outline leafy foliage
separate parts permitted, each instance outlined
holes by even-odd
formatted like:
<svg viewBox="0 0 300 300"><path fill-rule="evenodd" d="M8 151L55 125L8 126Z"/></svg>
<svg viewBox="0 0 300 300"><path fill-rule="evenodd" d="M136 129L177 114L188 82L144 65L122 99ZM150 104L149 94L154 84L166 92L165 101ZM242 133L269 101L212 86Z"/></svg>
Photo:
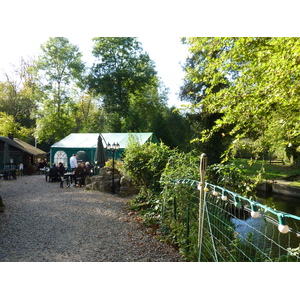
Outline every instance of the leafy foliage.
<svg viewBox="0 0 300 300"><path fill-rule="evenodd" d="M198 232L198 207L199 191L195 189L195 185L175 184L172 182L182 179L199 180L199 158L194 151L185 154L177 151L174 151L167 164L162 174L160 181L161 186L163 189L160 196L160 226L165 238L170 242L178 246L180 250L187 260L196 261L198 250L197 244Z"/></svg>
<svg viewBox="0 0 300 300"><path fill-rule="evenodd" d="M173 148L179 147L184 150L188 143L187 130L187 121L185 117L167 106L169 90L164 85L156 73L155 65L136 38L129 37L103 38L93 38L94 44L93 52L95 59L93 67L87 69L82 60L82 55L77 46L72 44L66 37L54 37L47 40L41 47L42 52L38 58L27 61L22 59L19 66L14 69L15 78L5 73L7 80L0 83L0 110L13 117L18 126L22 126L22 132L27 128L26 141L33 145L34 138L43 150L48 151L50 145L72 132L152 132L167 145Z"/></svg>
<svg viewBox="0 0 300 300"><path fill-rule="evenodd" d="M202 131L202 137L205 141L222 128L228 128L227 134L237 139L244 138L259 139L263 142L267 140L274 146L293 144L297 147L299 143L299 94L300 90L298 84L299 78L300 38L258 38L252 37L240 38L221 37L223 38L188 38L184 40L190 47L190 51L194 58L192 66L186 68L186 79L195 84L201 82L206 89L199 89L194 92L200 102L194 105L209 113L221 113L222 115L215 123L213 128ZM222 89L218 88L222 85Z"/></svg>
<svg viewBox="0 0 300 300"><path fill-rule="evenodd" d="M7 136L11 134L13 134L15 138L16 137L21 139L25 139L32 134L33 130L29 128L22 126L18 123L15 121L14 117L3 112L0 112L0 135L3 136Z"/></svg>
<svg viewBox="0 0 300 300"><path fill-rule="evenodd" d="M101 95L104 107L107 113L116 113L123 118L127 116L130 105L130 101L131 95L145 90L146 87L150 85L153 78L156 74L153 63L147 54L143 52L136 38L128 37L113 37L109 38L101 37L93 38L94 43L93 54L99 60L94 65L88 78L89 84L89 89L95 93Z"/></svg>
<svg viewBox="0 0 300 300"><path fill-rule="evenodd" d="M75 125L73 116L74 114L75 102L72 96L75 94L76 85L82 87L82 77L84 69L84 65L81 59L82 55L77 46L71 44L68 39L61 37L55 37L48 40L41 48L43 52L36 63L36 70L42 92L38 112L39 118L37 122L37 129L35 135L41 141L46 140L53 143L65 137L66 133L70 133Z"/></svg>
<svg viewBox="0 0 300 300"><path fill-rule="evenodd" d="M256 183L251 181L249 177L245 173L243 165L238 166L233 163L229 163L227 164L218 164L210 165L207 169L207 181L211 183L231 190L242 195L247 197L254 196L255 192L255 187Z"/></svg>
<svg viewBox="0 0 300 300"><path fill-rule="evenodd" d="M196 185L199 180L199 166L200 158L195 151L187 153L183 153L176 150L171 150L162 144L158 145L153 144L141 145L136 141L132 140L126 151L124 161L124 171L133 178L135 183L142 189L137 198L133 200L132 207L140 210L144 217L146 223L157 228L158 224L164 239L179 247L180 250L187 260L195 262L198 258L198 248L197 244L198 234L199 192ZM211 182L235 191L245 196L251 195L253 185L245 174L242 168L234 165L216 165L209 166L207 173L207 179ZM179 184L184 179L188 179L191 184ZM227 234L232 235L233 229Z"/></svg>
<svg viewBox="0 0 300 300"><path fill-rule="evenodd" d="M150 193L148 192L152 191L156 193L160 192L160 187L159 180L168 160L171 155L172 151L166 146L162 143L158 144L151 143L141 144L137 141L132 138L128 146L125 151L124 166L126 173L130 176L137 186L141 188L143 192Z"/></svg>
<svg viewBox="0 0 300 300"><path fill-rule="evenodd" d="M1 134L5 136L12 134L16 137L23 139L28 142L32 142L32 135L34 131L36 123L33 114L36 109L38 94L38 87L32 73L33 64L33 60L29 59L26 61L21 57L19 67L13 66L13 70L12 74L4 73L6 79L4 82L0 82L0 111L4 114L1 114Z"/></svg>

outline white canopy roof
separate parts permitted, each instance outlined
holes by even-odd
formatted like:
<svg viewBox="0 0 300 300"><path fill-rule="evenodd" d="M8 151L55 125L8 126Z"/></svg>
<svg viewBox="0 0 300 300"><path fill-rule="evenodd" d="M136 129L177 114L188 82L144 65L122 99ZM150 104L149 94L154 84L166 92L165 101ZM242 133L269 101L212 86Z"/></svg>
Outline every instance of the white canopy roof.
<svg viewBox="0 0 300 300"><path fill-rule="evenodd" d="M99 133L73 133L70 134L60 141L52 145L51 148L97 148L97 145ZM138 140L142 144L148 141L152 141L153 133L101 133L103 138L103 145L105 149L107 143L111 144L119 142L120 148L126 148L128 141L131 136ZM153 141L158 141L155 137Z"/></svg>

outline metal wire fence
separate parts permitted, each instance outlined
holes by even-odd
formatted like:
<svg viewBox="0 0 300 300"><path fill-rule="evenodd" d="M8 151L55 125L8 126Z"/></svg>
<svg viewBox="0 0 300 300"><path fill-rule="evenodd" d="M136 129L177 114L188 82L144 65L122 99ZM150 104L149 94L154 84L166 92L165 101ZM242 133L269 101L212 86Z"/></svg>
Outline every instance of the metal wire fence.
<svg viewBox="0 0 300 300"><path fill-rule="evenodd" d="M166 194L162 206L162 226L164 233L172 237L175 242L184 253L187 261L216 262L258 262L291 261L296 262L300 260L300 249L299 245L300 231L300 217L289 214L266 206L256 201L250 200L227 189L206 182L203 186L200 181L185 179L171 180L176 197L172 199Z"/></svg>

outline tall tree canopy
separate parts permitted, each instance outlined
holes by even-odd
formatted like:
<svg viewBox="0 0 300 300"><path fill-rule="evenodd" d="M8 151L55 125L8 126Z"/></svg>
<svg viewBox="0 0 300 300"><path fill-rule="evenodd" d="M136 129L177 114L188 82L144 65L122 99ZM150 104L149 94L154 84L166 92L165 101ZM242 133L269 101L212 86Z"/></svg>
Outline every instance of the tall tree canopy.
<svg viewBox="0 0 300 300"><path fill-rule="evenodd" d="M73 127L75 126L72 109L74 108L74 98L76 86L82 86L82 80L85 67L81 59L82 55L79 51L78 47L70 43L68 39L63 37L54 37L49 39L45 44L41 45L42 53L38 60L36 65L40 84L42 92L41 97L40 110L36 113L40 116L37 122L37 130L36 134L38 139L42 140L46 140L52 143L64 137L66 133L71 132Z"/></svg>
<svg viewBox="0 0 300 300"><path fill-rule="evenodd" d="M110 114L113 121L116 125L114 130L121 130L122 123L129 113L131 102L134 96L139 95L145 92L149 86L157 85L154 64L147 53L145 53L136 38L132 37L97 37L93 39L94 43L93 54L98 60L93 66L89 78L89 84L90 90L100 95L103 102L103 108Z"/></svg>
<svg viewBox="0 0 300 300"><path fill-rule="evenodd" d="M32 74L31 70L33 67L33 60L31 59L26 60L21 57L19 66L13 66L12 72L11 74L5 73L6 81L0 83L0 99L1 123L5 118L6 120L3 125L7 130L2 130L2 136L6 131L6 135L9 133L14 135L15 137L22 138L29 142L33 140L32 134L35 127L35 120L32 115L32 111L36 110L37 90L37 86ZM7 124L11 124L10 129L8 130ZM11 119L11 123L7 121Z"/></svg>
<svg viewBox="0 0 300 300"><path fill-rule="evenodd" d="M290 147L299 145L300 139L299 107L300 97L300 38L242 38L225 38L187 38L183 41L190 46L189 50L195 59L193 66L186 68L186 79L192 83L202 83L206 88L193 91L201 101L194 105L209 113L221 113L222 117L217 119L213 128L202 132L202 137L209 137L214 132L222 128L231 128L226 133L237 139L244 137L249 137L256 140L260 139L265 141L269 145L278 145L278 136L281 135L280 144Z"/></svg>

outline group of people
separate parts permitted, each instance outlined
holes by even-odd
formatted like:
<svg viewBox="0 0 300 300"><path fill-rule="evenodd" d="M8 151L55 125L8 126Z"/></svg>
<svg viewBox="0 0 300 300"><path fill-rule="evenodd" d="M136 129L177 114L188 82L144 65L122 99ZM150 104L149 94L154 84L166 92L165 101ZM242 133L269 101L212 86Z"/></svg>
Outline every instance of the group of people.
<svg viewBox="0 0 300 300"><path fill-rule="evenodd" d="M85 180L86 178L91 176L92 174L92 170L93 166L88 162L84 163L78 163L76 169L75 167L74 172L75 178L79 179L78 180L78 183L81 187L81 185L85 185Z"/></svg>
<svg viewBox="0 0 300 300"><path fill-rule="evenodd" d="M71 169L74 174L75 178L75 183L77 182L80 186L85 184L85 180L86 178L91 176L93 171L93 167L94 167L91 163L87 162L83 162L79 163L77 161L77 157L74 153L70 159L70 165ZM53 163L49 171L50 182L51 181L59 181L59 178L64 176L64 175L67 171L67 170L61 161L57 167L55 163Z"/></svg>
<svg viewBox="0 0 300 300"><path fill-rule="evenodd" d="M50 182L56 181L60 180L58 179L63 176L66 172L66 170L63 164L63 163L60 162L58 168L55 163L53 163L49 171L49 174Z"/></svg>

